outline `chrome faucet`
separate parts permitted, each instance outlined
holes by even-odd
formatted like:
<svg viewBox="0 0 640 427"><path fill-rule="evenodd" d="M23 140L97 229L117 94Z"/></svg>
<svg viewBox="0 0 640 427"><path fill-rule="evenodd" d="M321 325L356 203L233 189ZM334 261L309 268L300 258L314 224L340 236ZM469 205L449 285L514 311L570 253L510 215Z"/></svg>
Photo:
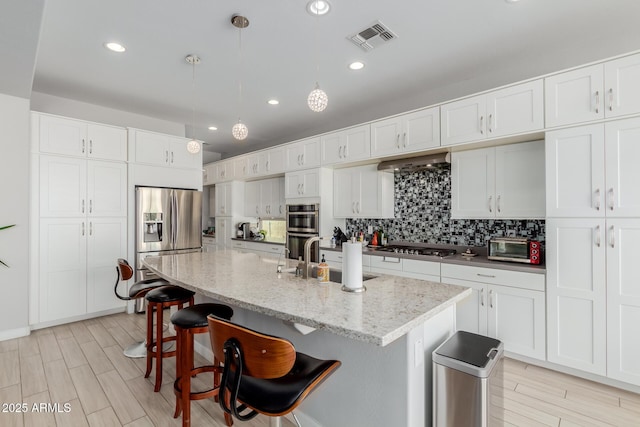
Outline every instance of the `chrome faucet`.
<svg viewBox="0 0 640 427"><path fill-rule="evenodd" d="M298 268L302 270L302 277L307 280L310 276L310 270L312 266L310 260L310 250L313 243L320 240L329 239L326 237L314 236L307 239L304 244L304 256L303 260L299 261Z"/></svg>

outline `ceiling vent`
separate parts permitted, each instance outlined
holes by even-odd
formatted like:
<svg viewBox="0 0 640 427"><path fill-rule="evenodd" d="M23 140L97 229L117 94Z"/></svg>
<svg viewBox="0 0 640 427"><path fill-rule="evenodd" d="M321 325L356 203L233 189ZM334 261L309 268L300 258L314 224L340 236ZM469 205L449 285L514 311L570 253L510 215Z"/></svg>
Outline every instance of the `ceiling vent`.
<svg viewBox="0 0 640 427"><path fill-rule="evenodd" d="M370 26L362 30L357 33L347 37L351 41L365 51L369 51L379 46L397 38L397 35L390 30L383 24L379 21L376 21Z"/></svg>

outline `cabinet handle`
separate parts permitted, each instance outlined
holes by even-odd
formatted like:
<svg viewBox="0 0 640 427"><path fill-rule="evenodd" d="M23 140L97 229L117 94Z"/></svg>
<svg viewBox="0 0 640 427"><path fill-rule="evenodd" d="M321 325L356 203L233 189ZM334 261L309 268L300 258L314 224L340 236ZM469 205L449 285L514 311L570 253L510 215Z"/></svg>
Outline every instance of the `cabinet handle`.
<svg viewBox="0 0 640 427"><path fill-rule="evenodd" d="M407 136L405 131L403 134L403 147L407 148Z"/></svg>
<svg viewBox="0 0 640 427"><path fill-rule="evenodd" d="M342 158L342 146L339 146L339 148L338 152L339 158Z"/></svg>
<svg viewBox="0 0 640 427"><path fill-rule="evenodd" d="M501 211L501 195L498 195L497 197L496 204L497 208L497 212L500 213Z"/></svg>
<svg viewBox="0 0 640 427"><path fill-rule="evenodd" d="M615 246L615 232L613 224L610 228L610 244L611 248L614 248Z"/></svg>
<svg viewBox="0 0 640 427"><path fill-rule="evenodd" d="M83 155L85 152L85 139L82 139L82 151L81 151Z"/></svg>
<svg viewBox="0 0 640 427"><path fill-rule="evenodd" d="M90 199L89 202L89 213L92 213L92 199Z"/></svg>
<svg viewBox="0 0 640 427"><path fill-rule="evenodd" d="M399 150L400 146L400 135L398 132L396 140L396 145Z"/></svg>
<svg viewBox="0 0 640 427"><path fill-rule="evenodd" d="M93 227L92 226L92 222L90 222L89 225L89 233L90 237L92 235L92 231Z"/></svg>
<svg viewBox="0 0 640 427"><path fill-rule="evenodd" d="M493 275L477 273L477 276L481 277L490 278L494 278L497 276Z"/></svg>
<svg viewBox="0 0 640 427"><path fill-rule="evenodd" d="M172 150L171 155L171 164L175 163L174 162L174 153Z"/></svg>
<svg viewBox="0 0 640 427"><path fill-rule="evenodd" d="M601 189L597 188L594 193L594 206L597 211L601 210L600 209L601 204L600 197L600 190Z"/></svg>
<svg viewBox="0 0 640 427"><path fill-rule="evenodd" d="M302 194L306 193L305 192L304 183L302 183L301 186Z"/></svg>
<svg viewBox="0 0 640 427"><path fill-rule="evenodd" d="M481 306L485 307L484 296L484 289L483 287L480 291L480 302Z"/></svg>
<svg viewBox="0 0 640 427"><path fill-rule="evenodd" d="M355 210L355 201L353 201L352 204L352 213L353 213L357 212Z"/></svg>
<svg viewBox="0 0 640 427"><path fill-rule="evenodd" d="M246 172L247 167L245 166L243 166L243 175L246 175L247 171Z"/></svg>
<svg viewBox="0 0 640 427"><path fill-rule="evenodd" d="M613 88L610 88L609 95L610 93L609 100L609 108L611 112L613 109Z"/></svg>
<svg viewBox="0 0 640 427"><path fill-rule="evenodd" d="M598 114L599 114L599 91L596 91L595 96L595 104L596 102L595 113Z"/></svg>
<svg viewBox="0 0 640 427"><path fill-rule="evenodd" d="M612 212L614 209L615 200L614 193L614 189L612 188L610 188L609 192L610 196L609 201L609 207Z"/></svg>
<svg viewBox="0 0 640 427"><path fill-rule="evenodd" d="M492 114L489 114L488 119L488 123L489 131L491 134L492 130Z"/></svg>
<svg viewBox="0 0 640 427"><path fill-rule="evenodd" d="M301 154L301 164L304 165L305 161L304 154L305 153Z"/></svg>
<svg viewBox="0 0 640 427"><path fill-rule="evenodd" d="M489 196L488 203L488 208L490 213L492 213L493 212L492 207L492 197L494 196Z"/></svg>
<svg viewBox="0 0 640 427"><path fill-rule="evenodd" d="M81 212L84 213L85 213L85 201L86 200L82 199Z"/></svg>
<svg viewBox="0 0 640 427"><path fill-rule="evenodd" d="M595 245L598 247L602 246L601 245L601 238L600 227L599 225L595 227Z"/></svg>
<svg viewBox="0 0 640 427"><path fill-rule="evenodd" d="M92 140L90 140L89 143L89 154L92 154Z"/></svg>
<svg viewBox="0 0 640 427"><path fill-rule="evenodd" d="M483 134L484 134L484 127L483 123L484 117L482 116L480 116L480 133Z"/></svg>
<svg viewBox="0 0 640 427"><path fill-rule="evenodd" d="M300 158L300 153L297 157L297 163L299 166L301 161Z"/></svg>
<svg viewBox="0 0 640 427"><path fill-rule="evenodd" d="M383 256L383 262L392 263L400 263L401 261L401 259L399 258L388 258L385 256Z"/></svg>
<svg viewBox="0 0 640 427"><path fill-rule="evenodd" d="M82 222L82 236L86 235L85 234L85 222Z"/></svg>
<svg viewBox="0 0 640 427"><path fill-rule="evenodd" d="M168 150L165 150L165 163L168 163L169 161L169 154Z"/></svg>
<svg viewBox="0 0 640 427"><path fill-rule="evenodd" d="M489 293L489 304L490 308L492 308L494 307L493 300L493 290L490 290Z"/></svg>
<svg viewBox="0 0 640 427"><path fill-rule="evenodd" d="M269 171L270 169L270 163L271 162L267 161L265 167L266 171Z"/></svg>
<svg viewBox="0 0 640 427"><path fill-rule="evenodd" d="M259 208L256 204L256 215L260 214L259 213Z"/></svg>
<svg viewBox="0 0 640 427"><path fill-rule="evenodd" d="M356 203L356 207L357 213L360 213L360 203L358 200Z"/></svg>

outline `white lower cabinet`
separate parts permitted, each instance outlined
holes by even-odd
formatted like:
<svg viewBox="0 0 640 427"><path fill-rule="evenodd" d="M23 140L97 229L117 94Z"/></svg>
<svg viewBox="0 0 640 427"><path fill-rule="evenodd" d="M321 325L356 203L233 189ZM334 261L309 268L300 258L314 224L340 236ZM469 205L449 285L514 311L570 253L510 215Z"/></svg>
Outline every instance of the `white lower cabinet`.
<svg viewBox="0 0 640 427"><path fill-rule="evenodd" d="M113 293L113 284L115 280L114 266L118 258L126 258L126 218L42 218L40 224L39 322L49 322L120 307L124 307L124 303L116 298Z"/></svg>
<svg viewBox="0 0 640 427"><path fill-rule="evenodd" d="M233 226L231 217L216 217L215 221L216 233L216 243L218 247L231 247L232 237L236 237L234 236L235 230Z"/></svg>
<svg viewBox="0 0 640 427"><path fill-rule="evenodd" d="M548 320L548 335L549 361L636 385L640 385L640 368L637 362L640 358L640 271L637 243L640 235L640 219L573 218L569 219L549 219L546 223L547 230Z"/></svg>
<svg viewBox="0 0 640 427"><path fill-rule="evenodd" d="M487 335L500 340L504 343L506 351L542 360L545 360L545 280L543 274L528 273L505 270L447 264L441 264L442 282L457 285L470 287L474 290L471 296L457 305L457 329Z"/></svg>
<svg viewBox="0 0 640 427"><path fill-rule="evenodd" d="M320 260L324 257L326 262L330 267L338 270L342 270L343 257L342 252L338 251L334 251L324 250L320 247ZM363 255L363 261L362 268L365 273L371 271L371 260L372 256L367 255Z"/></svg>

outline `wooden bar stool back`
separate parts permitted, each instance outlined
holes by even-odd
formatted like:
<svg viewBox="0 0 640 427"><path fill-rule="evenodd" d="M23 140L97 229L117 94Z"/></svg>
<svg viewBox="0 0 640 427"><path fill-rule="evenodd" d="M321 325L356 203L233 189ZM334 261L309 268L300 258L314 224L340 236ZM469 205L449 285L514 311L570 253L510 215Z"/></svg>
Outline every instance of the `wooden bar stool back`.
<svg viewBox="0 0 640 427"><path fill-rule="evenodd" d="M338 360L320 360L296 351L292 343L285 339L261 333L210 315L208 319L212 349L215 357L225 362L220 387L219 403L225 412L242 421L251 419L259 413L274 417L282 416L292 412L301 402L342 364Z"/></svg>
<svg viewBox="0 0 640 427"><path fill-rule="evenodd" d="M154 391L159 392L162 382L162 362L164 358L176 356L176 350L168 351L164 351L163 344L169 342L176 341L176 336L171 336L163 337L163 312L165 308L176 306L181 310L187 302L191 307L194 302L194 293L181 287L168 285L159 287L148 292L145 297L148 302L147 313L147 369L145 373L145 378L149 377L153 367L153 360L156 359L156 370ZM153 326L154 311L156 319L155 340L153 335L154 325Z"/></svg>
<svg viewBox="0 0 640 427"><path fill-rule="evenodd" d="M176 395L176 406L174 415L176 419L182 412L182 427L190 427L190 401L215 397L217 398L222 370L220 360L214 357L213 365L194 367L194 335L209 332L207 316L212 315L229 320L233 315L233 310L229 306L213 303L201 303L178 311L171 316L171 321L176 331L177 342L176 377L174 384L174 391ZM213 372L213 382L211 388L203 391L191 392L191 378L205 372Z"/></svg>

